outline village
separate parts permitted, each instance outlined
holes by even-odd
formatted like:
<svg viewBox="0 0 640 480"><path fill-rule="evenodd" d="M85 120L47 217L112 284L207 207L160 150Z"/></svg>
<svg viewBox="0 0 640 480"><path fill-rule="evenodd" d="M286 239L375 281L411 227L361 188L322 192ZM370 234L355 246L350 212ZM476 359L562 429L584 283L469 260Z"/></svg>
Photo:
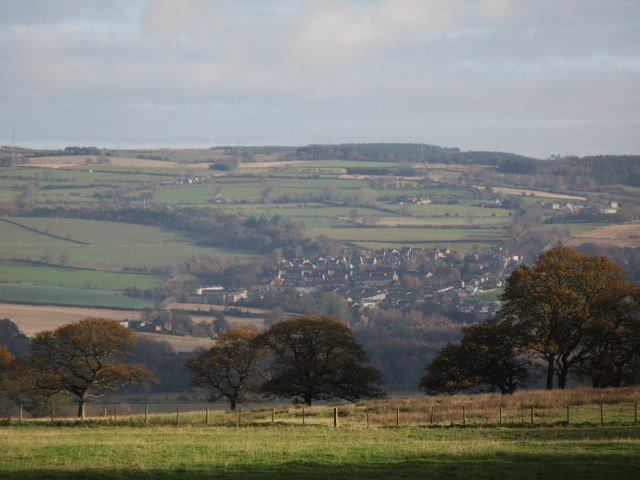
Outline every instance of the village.
<svg viewBox="0 0 640 480"><path fill-rule="evenodd" d="M263 270L258 283L244 289L228 290L218 285L198 288L193 294L193 301L202 304L237 306L251 305L268 292L280 292L292 289L299 294L317 296L324 292L334 293L346 299L352 312L352 318L357 319L371 308L394 309L406 311L417 308L422 304L437 304L447 309L490 316L500 308L496 295L479 295L485 292L495 291L503 286L506 278L521 261L520 257L501 247L464 254L447 248L427 249L406 247L371 250L362 250L355 253L345 250L338 256L328 257L281 259L275 268Z"/></svg>

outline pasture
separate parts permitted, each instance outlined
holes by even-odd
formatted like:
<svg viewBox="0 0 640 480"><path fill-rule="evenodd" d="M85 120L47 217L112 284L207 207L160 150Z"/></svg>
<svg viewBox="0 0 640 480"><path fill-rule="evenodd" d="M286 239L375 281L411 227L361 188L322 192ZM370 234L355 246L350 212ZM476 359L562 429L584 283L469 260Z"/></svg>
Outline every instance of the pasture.
<svg viewBox="0 0 640 480"><path fill-rule="evenodd" d="M463 428L435 429L417 427L356 429L281 425L208 427L70 426L53 427L28 425L0 427L0 472L5 479L71 478L76 479L173 479L220 478L235 479L363 479L382 478L405 479L425 478L460 479L478 478L561 479L635 479L640 465L640 430L632 427L582 428L498 429L493 430Z"/></svg>
<svg viewBox="0 0 640 480"><path fill-rule="evenodd" d="M124 268L153 268L177 265L195 255L242 256L247 252L225 248L204 247L195 244L202 238L183 232L157 227L115 222L58 218L12 217L11 220L27 228L12 224L3 223L0 232L0 259L6 260L19 259L38 260L46 256L58 263L62 255L65 265L106 270L118 270Z"/></svg>
<svg viewBox="0 0 640 480"><path fill-rule="evenodd" d="M149 308L153 306L153 302L127 296L117 291L92 288L78 288L51 286L17 284L13 283L0 283L0 301L7 301L34 304L63 305L75 305L107 308L108 307L130 309L136 309Z"/></svg>
<svg viewBox="0 0 640 480"><path fill-rule="evenodd" d="M299 479L444 478L601 479L635 479L640 465L640 430L634 417L638 393L635 389L605 390L576 389L559 392L527 391L505 397L495 394L448 397L412 397L337 406L337 428L334 428L333 405L321 404L313 406L263 404L243 407L234 413L219 407L206 410L172 405L153 405L144 412L143 405L92 406L95 417L84 422L61 418L57 412L54 421L47 419L5 422L0 428L0 475L6 479L65 478L161 478L212 478ZM566 404L571 404L571 418L565 417ZM535 402L535 416L530 407Z"/></svg>

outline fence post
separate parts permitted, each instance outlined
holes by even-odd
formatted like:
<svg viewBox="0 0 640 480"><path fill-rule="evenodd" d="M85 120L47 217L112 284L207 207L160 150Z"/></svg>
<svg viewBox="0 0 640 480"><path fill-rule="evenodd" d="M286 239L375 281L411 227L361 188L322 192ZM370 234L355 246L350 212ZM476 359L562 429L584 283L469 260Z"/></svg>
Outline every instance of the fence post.
<svg viewBox="0 0 640 480"><path fill-rule="evenodd" d="M434 406L431 407L430 420L430 424L433 424L434 420Z"/></svg>
<svg viewBox="0 0 640 480"><path fill-rule="evenodd" d="M118 404L114 405L114 421L117 421L117 405Z"/></svg>
<svg viewBox="0 0 640 480"><path fill-rule="evenodd" d="M368 405L365 410L366 418L366 426L369 427L369 412Z"/></svg>
<svg viewBox="0 0 640 480"><path fill-rule="evenodd" d="M107 417L107 407L104 407L104 418L106 421Z"/></svg>
<svg viewBox="0 0 640 480"><path fill-rule="evenodd" d="M209 405L205 406L205 423L208 427L209 424Z"/></svg>
<svg viewBox="0 0 640 480"><path fill-rule="evenodd" d="M305 407L303 404L302 411L302 423L304 426L305 422Z"/></svg>
<svg viewBox="0 0 640 480"><path fill-rule="evenodd" d="M145 405L144 410L144 424L147 425L148 421L148 405Z"/></svg>
<svg viewBox="0 0 640 480"><path fill-rule="evenodd" d="M603 402L600 402L600 419L601 425L604 425L603 405Z"/></svg>
<svg viewBox="0 0 640 480"><path fill-rule="evenodd" d="M530 416L530 421L532 425L534 422L534 404L531 405Z"/></svg>
<svg viewBox="0 0 640 480"><path fill-rule="evenodd" d="M23 406L21 403L19 406L19 421L21 422L23 419Z"/></svg>
<svg viewBox="0 0 640 480"><path fill-rule="evenodd" d="M54 407L52 402L50 408L51 422L55 421L54 420Z"/></svg>
<svg viewBox="0 0 640 480"><path fill-rule="evenodd" d="M462 424L465 425L466 425L466 406L463 406L462 409L463 409Z"/></svg>
<svg viewBox="0 0 640 480"><path fill-rule="evenodd" d="M400 407L397 407L396 410L396 426L399 426L400 420Z"/></svg>
<svg viewBox="0 0 640 480"><path fill-rule="evenodd" d="M499 424L501 427L502 423L502 406L500 403L499 408Z"/></svg>
<svg viewBox="0 0 640 480"><path fill-rule="evenodd" d="M338 411L337 407L334 407L333 412L333 424L334 428L338 426Z"/></svg>
<svg viewBox="0 0 640 480"><path fill-rule="evenodd" d="M276 422L275 421L275 418L276 408L274 405L272 408L272 423Z"/></svg>
<svg viewBox="0 0 640 480"><path fill-rule="evenodd" d="M180 409L179 405L176 405L176 426L180 425L179 424L179 413Z"/></svg>
<svg viewBox="0 0 640 480"><path fill-rule="evenodd" d="M566 406L566 423L569 424L570 422L570 406L568 403Z"/></svg>

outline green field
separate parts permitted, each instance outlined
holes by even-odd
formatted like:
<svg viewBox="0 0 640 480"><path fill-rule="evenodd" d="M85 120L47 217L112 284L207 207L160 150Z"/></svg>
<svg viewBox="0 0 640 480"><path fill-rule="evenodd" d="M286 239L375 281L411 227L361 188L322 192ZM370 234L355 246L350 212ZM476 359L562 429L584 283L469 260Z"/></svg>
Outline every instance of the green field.
<svg viewBox="0 0 640 480"><path fill-rule="evenodd" d="M0 283L0 301L6 301L22 303L81 306L105 307L131 309L149 308L153 306L152 302L126 296L117 291L91 288L76 288L52 286L30 285L10 283Z"/></svg>
<svg viewBox="0 0 640 480"><path fill-rule="evenodd" d="M103 221L56 218L13 217L9 220L16 223L0 222L0 300L27 303L47 303L65 305L85 305L124 308L144 308L152 306L151 302L124 296L121 292L126 288L135 287L142 289L152 288L165 280L166 276L129 272L128 269L165 271L188 260L194 255L245 256L247 252L225 248L206 247L195 244L202 238L187 233L158 227Z"/></svg>
<svg viewBox="0 0 640 480"><path fill-rule="evenodd" d="M456 244L455 249L465 250L465 245L495 244L503 238L504 230L500 228L418 228L396 227L392 229L376 227L370 228L322 228L310 229L309 233L313 235L325 235L340 240L363 246L377 244L377 248L406 245L423 246Z"/></svg>
<svg viewBox="0 0 640 480"><path fill-rule="evenodd" d="M509 479L636 479L640 466L640 430L636 427L608 427L504 428L500 429L395 427L387 428L337 428L311 426L255 425L222 427L122 426L103 426L87 424L74 426L21 425L0 427L0 476L5 479L175 479L225 478L240 479L369 479L378 478L401 479L431 478L438 479L502 478Z"/></svg>
<svg viewBox="0 0 640 480"><path fill-rule="evenodd" d="M155 275L151 275L82 269L15 261L0 262L0 283L12 283L33 284L77 288L93 288L105 290L123 290L128 287L151 288L162 282L165 278Z"/></svg>
<svg viewBox="0 0 640 480"><path fill-rule="evenodd" d="M187 233L158 227L104 221L52 218L12 217L11 220L39 232L35 232L12 224L2 223L0 231L0 260L21 259L37 260L49 254L55 261L61 254L65 256L67 265L74 266L112 270L125 267L152 268L173 266L185 261L195 255L243 256L246 252L226 248L204 247L195 244L202 238ZM73 243L73 241L83 242L88 245Z"/></svg>

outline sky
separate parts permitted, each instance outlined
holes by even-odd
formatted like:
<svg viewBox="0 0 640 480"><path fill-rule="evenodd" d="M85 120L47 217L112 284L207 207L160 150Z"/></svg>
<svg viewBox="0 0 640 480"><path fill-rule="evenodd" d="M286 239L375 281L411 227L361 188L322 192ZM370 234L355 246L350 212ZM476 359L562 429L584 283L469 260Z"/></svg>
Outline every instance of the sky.
<svg viewBox="0 0 640 480"><path fill-rule="evenodd" d="M208 147L226 145L303 145L314 143L411 142L473 150L508 151L545 159L551 155L640 154L640 0L89 0L0 0L0 144L54 149L72 145L130 148Z"/></svg>

